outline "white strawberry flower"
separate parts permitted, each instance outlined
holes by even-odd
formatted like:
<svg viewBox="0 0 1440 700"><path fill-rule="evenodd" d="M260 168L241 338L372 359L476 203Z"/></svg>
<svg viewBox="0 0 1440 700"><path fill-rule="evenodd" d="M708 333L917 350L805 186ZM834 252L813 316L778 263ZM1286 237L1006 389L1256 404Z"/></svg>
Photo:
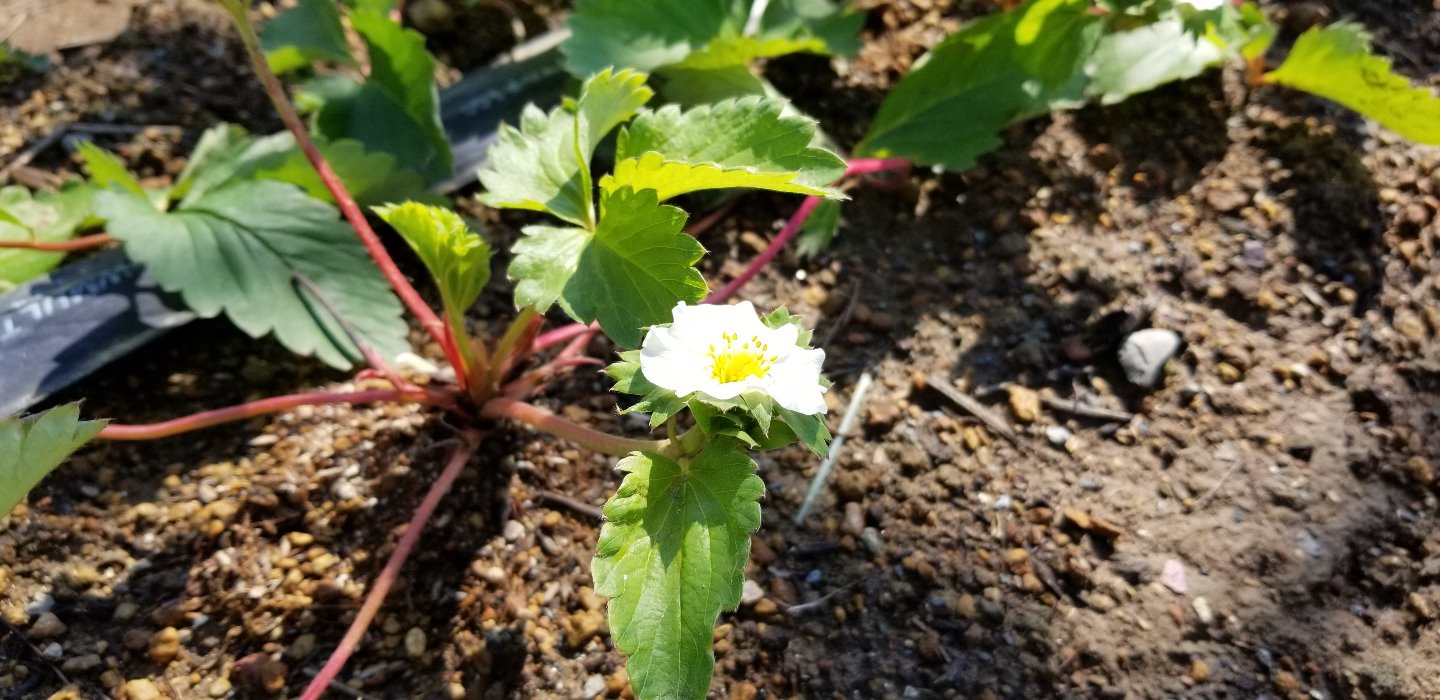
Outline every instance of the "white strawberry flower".
<svg viewBox="0 0 1440 700"><path fill-rule="evenodd" d="M799 329L790 322L772 329L761 320L752 304L748 301L732 305L709 305L687 306L683 301L674 308L672 325L652 327L643 341L640 353L640 370L648 381L681 397L697 392L719 400L732 399L748 390L756 390L769 396L781 407L807 416L826 411L820 373L825 351L797 345Z"/></svg>

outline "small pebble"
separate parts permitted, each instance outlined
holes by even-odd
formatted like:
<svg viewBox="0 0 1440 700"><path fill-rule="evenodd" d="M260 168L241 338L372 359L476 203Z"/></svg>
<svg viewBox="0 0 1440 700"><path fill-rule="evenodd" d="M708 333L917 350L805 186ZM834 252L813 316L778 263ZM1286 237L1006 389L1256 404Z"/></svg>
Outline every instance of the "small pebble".
<svg viewBox="0 0 1440 700"><path fill-rule="evenodd" d="M1071 431L1062 426L1051 426L1046 429L1045 434L1048 441L1053 445L1057 447L1064 447L1065 443L1071 439L1072 435Z"/></svg>
<svg viewBox="0 0 1440 700"><path fill-rule="evenodd" d="M407 632L405 636L404 642L406 653L410 658L418 658L423 656L426 650L427 644L427 639L424 630L418 627L412 627Z"/></svg>
<svg viewBox="0 0 1440 700"><path fill-rule="evenodd" d="M180 648L180 640L178 631L173 627L167 627L158 631L151 636L149 647L149 656L152 662L162 665L166 664L178 656Z"/></svg>
<svg viewBox="0 0 1440 700"><path fill-rule="evenodd" d="M29 631L29 636L33 639L47 639L61 636L67 631L67 627L57 616L50 612L45 612L38 617L32 625Z"/></svg>
<svg viewBox="0 0 1440 700"><path fill-rule="evenodd" d="M1189 675L1192 681L1199 683L1209 680L1210 670L1208 663L1200 659L1196 659L1192 661Z"/></svg>
<svg viewBox="0 0 1440 700"><path fill-rule="evenodd" d="M1204 625L1209 626L1214 620L1214 616L1206 598L1202 597L1196 597L1192 602L1192 606L1200 622Z"/></svg>
<svg viewBox="0 0 1440 700"><path fill-rule="evenodd" d="M763 588L756 582L752 579L746 578L742 586L742 604L746 605L750 605L754 604L763 598L765 594Z"/></svg>
<svg viewBox="0 0 1440 700"><path fill-rule="evenodd" d="M149 679L140 678L131 680L126 683L124 687L127 700L159 700L162 696L157 686Z"/></svg>
<svg viewBox="0 0 1440 700"><path fill-rule="evenodd" d="M227 696L233 687L231 683L227 678L219 677L210 682L208 689L208 695L212 698L222 698Z"/></svg>
<svg viewBox="0 0 1440 700"><path fill-rule="evenodd" d="M515 520L510 520L505 523L502 532L503 536L507 541L514 542L518 540L525 535L526 530L523 524Z"/></svg>
<svg viewBox="0 0 1440 700"><path fill-rule="evenodd" d="M1182 341L1180 336L1172 330L1148 328L1133 333L1126 337L1119 351L1118 358L1128 380L1140 387L1152 387L1160 377L1166 364L1179 348Z"/></svg>

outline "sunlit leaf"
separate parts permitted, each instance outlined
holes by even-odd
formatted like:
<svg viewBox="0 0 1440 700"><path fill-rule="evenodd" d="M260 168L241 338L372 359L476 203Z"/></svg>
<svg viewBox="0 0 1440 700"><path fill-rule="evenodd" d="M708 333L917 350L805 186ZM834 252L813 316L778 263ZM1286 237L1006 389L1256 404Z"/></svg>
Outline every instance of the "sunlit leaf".
<svg viewBox="0 0 1440 700"><path fill-rule="evenodd" d="M1413 85L1404 77L1393 72L1389 59L1371 53L1369 36L1360 25L1342 22L1321 28L1314 28L1301 35L1282 64L1264 76L1266 82L1296 88L1333 100L1377 121L1388 128L1413 141L1428 144L1440 144L1440 101L1430 89Z"/></svg>
<svg viewBox="0 0 1440 700"><path fill-rule="evenodd" d="M408 202L375 208L376 213L397 231L415 251L436 281L442 296L444 308L452 314L462 314L478 297L490 276L491 248L479 235L471 231L463 219L453 211L445 208Z"/></svg>
<svg viewBox="0 0 1440 700"><path fill-rule="evenodd" d="M40 193L33 196L25 187L15 186L0 188L0 241L15 241L58 242L70 239L79 227L87 223L93 211L94 189L90 185L69 185L58 193ZM56 267L64 257L64 253L35 251L16 248L0 248L0 293Z"/></svg>
<svg viewBox="0 0 1440 700"><path fill-rule="evenodd" d="M83 421L79 419L79 405L73 403L56 407L32 416L0 418L0 518L10 512L41 479L78 448L95 437L106 424L104 420Z"/></svg>
<svg viewBox="0 0 1440 700"><path fill-rule="evenodd" d="M712 644L714 626L720 612L739 606L744 566L749 554L750 534L760 526L760 499L765 485L754 473L755 465L733 440L715 440L698 455L680 461L655 453L636 453L622 460L617 467L627 474L616 494L608 502L592 568L597 592L610 598L609 623L616 646L628 656L627 672L637 698L704 698L709 690L714 663Z"/></svg>

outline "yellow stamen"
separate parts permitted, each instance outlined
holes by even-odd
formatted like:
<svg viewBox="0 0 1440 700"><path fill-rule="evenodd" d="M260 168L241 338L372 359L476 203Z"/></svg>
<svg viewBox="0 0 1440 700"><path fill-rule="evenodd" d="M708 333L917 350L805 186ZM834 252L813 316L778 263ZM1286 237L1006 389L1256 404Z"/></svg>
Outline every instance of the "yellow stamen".
<svg viewBox="0 0 1440 700"><path fill-rule="evenodd" d="M741 381L749 377L764 377L778 357L774 355L766 356L769 346L759 341L758 336L752 336L749 341L737 349L734 345L739 338L737 334L727 333L721 335L725 345L717 352L713 343L708 354L712 361L712 378L722 383L729 383Z"/></svg>

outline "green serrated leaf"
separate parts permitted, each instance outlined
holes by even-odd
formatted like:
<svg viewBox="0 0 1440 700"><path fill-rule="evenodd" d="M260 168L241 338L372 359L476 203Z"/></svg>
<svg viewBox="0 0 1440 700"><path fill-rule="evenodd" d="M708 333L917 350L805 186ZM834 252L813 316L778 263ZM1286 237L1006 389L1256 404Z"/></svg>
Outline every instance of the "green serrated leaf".
<svg viewBox="0 0 1440 700"><path fill-rule="evenodd" d="M83 444L94 438L108 422L103 420L83 421L79 419L79 404L73 403L56 407L32 416L0 418L0 518L10 512L40 480Z"/></svg>
<svg viewBox="0 0 1440 700"><path fill-rule="evenodd" d="M317 147L355 200L362 206L372 206L385 203L411 200L428 204L442 204L447 200L427 190L424 176L417 171L400 166L390 153L368 151L360 141L345 139L336 142L318 141ZM305 155L295 144L293 136L287 131L256 139L245 154L250 177L285 182L299 186L311 197L333 203L333 197Z"/></svg>
<svg viewBox="0 0 1440 700"><path fill-rule="evenodd" d="M547 309L560 299L568 282L574 275L582 254L591 241L591 235L583 229L566 227L528 226L522 229L524 236L512 246L513 259L508 274L516 280L515 291L516 306L523 308Z"/></svg>
<svg viewBox="0 0 1440 700"><path fill-rule="evenodd" d="M647 396L659 388L646 379L641 371L639 359L640 350L628 350L620 353L620 360L606 367L605 372L615 381L614 390L618 392L632 395Z"/></svg>
<svg viewBox="0 0 1440 700"><path fill-rule="evenodd" d="M303 274L322 290L333 305L367 343L388 359L409 350L406 324L400 319L401 307L365 251L331 206L310 198L297 188L279 182L237 180L216 188L200 198L169 213L158 212L140 197L113 191L100 193L96 210L107 219L109 232L124 242L127 255L148 267L164 289L179 292L188 306L203 318L223 313L252 338L273 332L280 343L298 354L312 355L337 368L351 368L359 353L330 314L295 285L294 274Z"/></svg>
<svg viewBox="0 0 1440 700"><path fill-rule="evenodd" d="M334 0L301 0L299 4L266 23L261 31L261 44L272 72L281 74L309 66L313 61L324 60L349 65L353 65L339 11Z"/></svg>
<svg viewBox="0 0 1440 700"><path fill-rule="evenodd" d="M15 186L0 188L0 241L26 241L57 242L67 240L75 235L76 230L87 223L93 210L94 189L87 185L71 185L57 193L43 193L33 196L25 187ZM45 273L57 266L64 257L64 253L35 251L18 248L2 248L0 252L0 292L6 291L21 283Z"/></svg>
<svg viewBox="0 0 1440 700"><path fill-rule="evenodd" d="M750 188L827 197L838 199L846 197L836 188L816 187L797 182L799 172L767 172L751 167L725 167L710 163L690 163L668 160L660 153L648 152L637 158L628 158L617 163L613 172L600 180L600 187L607 191L627 187L637 190L653 189L661 201L692 192L711 189Z"/></svg>
<svg viewBox="0 0 1440 700"><path fill-rule="evenodd" d="M652 72L661 68L716 69L729 66L742 67L757 59L799 52L850 54L858 48L857 34L864 20L863 14L840 9L828 0L774 0L767 5L754 34L744 31L752 4L749 0L580 0L568 21L573 36L562 46L568 70L579 77L613 66Z"/></svg>
<svg viewBox="0 0 1440 700"><path fill-rule="evenodd" d="M214 189L244 174L245 156L253 141L244 128L231 124L219 124L205 131L190 154L185 167L168 194L170 200L181 200L181 206L186 206L201 198Z"/></svg>
<svg viewBox="0 0 1440 700"><path fill-rule="evenodd" d="M857 152L865 154L903 156L923 164L964 171L977 157L1000 144L999 132L1013 122L1050 110L1058 96L1080 95L1075 83L1083 87L1084 75L1079 69L1103 30L1103 19L1090 14L1088 0L1030 0L1016 9L992 15L966 25L936 46L899 82L883 102Z"/></svg>
<svg viewBox="0 0 1440 700"><path fill-rule="evenodd" d="M357 10L351 14L351 24L367 44L371 70L364 84L357 89L330 91L315 116L315 127L327 140L355 139L365 144L369 150L390 153L400 162L422 173L432 182L451 175L453 156L439 117L439 100L434 78L435 62L426 50L423 35L403 27L376 12Z"/></svg>
<svg viewBox="0 0 1440 700"><path fill-rule="evenodd" d="M598 320L605 333L621 347L638 347L646 327L668 321L676 302L698 302L707 292L706 282L694 265L705 254L702 246L682 230L687 215L678 208L659 204L653 190L635 191L626 188L602 194L600 223L590 241L581 251L573 273L561 294L562 305L575 319L586 322Z"/></svg>
<svg viewBox="0 0 1440 700"><path fill-rule="evenodd" d="M635 453L617 465L627 476L604 508L605 518L592 567L597 592L610 598L609 615L611 633L617 647L628 655L628 674L637 698L705 698L713 672L712 633L720 611L734 609L740 602L744 565L749 556L750 534L760 525L759 499L765 484L754 474L755 464L733 441L721 439L713 442L693 459L678 461L656 453Z"/></svg>
<svg viewBox="0 0 1440 700"><path fill-rule="evenodd" d="M816 131L814 122L804 117L784 114L784 102L767 98L747 97L682 111L674 105L640 115L628 126L621 130L617 140L617 161L640 158L650 152L659 153L665 161L698 164L712 164L722 170L753 169L757 173L797 173L789 184L825 191L827 196L842 196L827 187L844 174L844 160L826 150L809 147Z"/></svg>
<svg viewBox="0 0 1440 700"><path fill-rule="evenodd" d="M1313 28L1301 35L1282 64L1264 76L1265 82L1289 86L1330 99L1373 119L1410 140L1426 144L1440 144L1440 102L1430 89L1414 86L1404 77L1393 72L1389 59L1370 53L1370 35L1358 24L1342 22L1323 27Z"/></svg>
<svg viewBox="0 0 1440 700"><path fill-rule="evenodd" d="M475 302L490 277L491 247L477 234L472 232L460 216L449 209L408 202L402 204L377 207L375 212L397 231L415 251L430 272L440 290L444 309L453 316L459 316Z"/></svg>
<svg viewBox="0 0 1440 700"><path fill-rule="evenodd" d="M664 389L656 388L641 400L626 409L621 413L630 413L637 412L650 414L649 425L652 429L662 424L686 407L686 402L671 391Z"/></svg>
<svg viewBox="0 0 1440 700"><path fill-rule="evenodd" d="M750 67L743 65L733 65L710 69L689 69L670 67L657 70L656 74L661 80L662 92L668 101L686 107L691 107L744 97L756 96L760 97L777 96L778 92L763 78L755 74Z"/></svg>
<svg viewBox="0 0 1440 700"><path fill-rule="evenodd" d="M1166 83L1193 77L1225 60L1227 54L1215 42L1189 33L1179 18L1169 17L1139 28L1110 35L1101 40L1087 64L1087 72L1092 77L1085 93L1103 104L1117 103L1132 95L1147 91Z"/></svg>
<svg viewBox="0 0 1440 700"><path fill-rule="evenodd" d="M823 414L807 415L798 413L777 405L776 412L802 443L814 453L820 455L826 455L828 448L828 443L831 437L825 422Z"/></svg>
<svg viewBox="0 0 1440 700"><path fill-rule="evenodd" d="M146 198L147 193L137 180L131 175L123 162L119 158L89 141L82 141L78 144L76 152L79 156L91 182L98 187L108 189L119 189Z"/></svg>
<svg viewBox="0 0 1440 700"><path fill-rule="evenodd" d="M841 207L840 202L833 200L825 200L820 203L806 220L797 236L796 245L796 253L803 258L816 256L830 245L839 232Z"/></svg>
<svg viewBox="0 0 1440 700"><path fill-rule="evenodd" d="M617 125L629 119L653 94L644 84L645 75L629 71L614 72L605 70L586 81L578 99L547 114L530 104L522 114L520 130L502 124L485 167L477 174L486 191L480 201L495 207L544 211L587 229L593 226L592 195L587 184L589 163L595 146Z"/></svg>
<svg viewBox="0 0 1440 700"><path fill-rule="evenodd" d="M812 37L787 37L781 36L766 38L747 36L717 37L697 51L690 52L683 60L666 67L682 69L707 70L739 65L747 65L754 60L796 53L825 53L827 48L822 40Z"/></svg>

